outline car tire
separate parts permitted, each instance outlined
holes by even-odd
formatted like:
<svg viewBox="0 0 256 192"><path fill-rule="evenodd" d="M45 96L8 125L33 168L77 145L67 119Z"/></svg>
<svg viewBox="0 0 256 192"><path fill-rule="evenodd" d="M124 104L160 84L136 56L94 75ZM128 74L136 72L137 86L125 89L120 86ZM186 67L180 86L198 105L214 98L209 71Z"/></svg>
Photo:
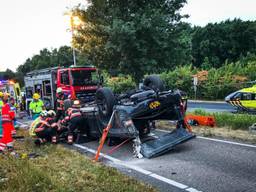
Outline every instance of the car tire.
<svg viewBox="0 0 256 192"><path fill-rule="evenodd" d="M147 76L144 80L143 85L152 89L156 91L164 91L165 87L164 88L164 84L163 82L158 75L151 75Z"/></svg>
<svg viewBox="0 0 256 192"><path fill-rule="evenodd" d="M71 99L68 99L64 100L64 109L66 112L68 108L72 107L72 100Z"/></svg>
<svg viewBox="0 0 256 192"><path fill-rule="evenodd" d="M116 103L116 99L111 89L107 88L99 88L96 93L96 102L99 108L100 115L102 115L104 117L110 117L113 111L113 108Z"/></svg>

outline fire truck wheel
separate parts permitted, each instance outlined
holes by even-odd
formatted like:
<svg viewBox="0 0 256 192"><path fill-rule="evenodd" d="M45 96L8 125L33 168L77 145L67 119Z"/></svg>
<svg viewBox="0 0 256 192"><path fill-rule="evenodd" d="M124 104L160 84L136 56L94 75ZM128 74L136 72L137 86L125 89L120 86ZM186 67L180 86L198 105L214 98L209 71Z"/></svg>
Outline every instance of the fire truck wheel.
<svg viewBox="0 0 256 192"><path fill-rule="evenodd" d="M99 108L99 112L105 117L107 117L111 116L113 109L113 108L116 103L116 99L111 89L107 88L101 88L97 90L96 95L96 101Z"/></svg>

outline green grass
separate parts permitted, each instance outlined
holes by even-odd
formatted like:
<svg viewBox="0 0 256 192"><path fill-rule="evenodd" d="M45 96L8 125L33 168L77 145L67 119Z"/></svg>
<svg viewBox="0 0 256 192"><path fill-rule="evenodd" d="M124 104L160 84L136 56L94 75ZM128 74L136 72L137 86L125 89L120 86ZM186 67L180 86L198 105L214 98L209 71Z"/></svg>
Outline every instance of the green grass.
<svg viewBox="0 0 256 192"><path fill-rule="evenodd" d="M248 130L248 127L252 125L254 123L256 123L256 115L244 114L235 114L224 112L209 113L203 110L196 110L191 114L202 115L211 115L215 117L217 127L230 127L231 129L235 129Z"/></svg>
<svg viewBox="0 0 256 192"><path fill-rule="evenodd" d="M69 150L59 145L55 146L51 145L46 145L40 148L35 148L33 145L31 140L28 139L24 142L16 141L15 148L20 157L15 157L11 155L0 155L0 191L3 192L49 192L60 192L93 191L107 191L111 192L130 191L156 191L153 188L129 177L123 175L113 168L107 167L100 163L96 163L75 151ZM34 152L39 153L39 157L32 159L27 158L25 154L29 153Z"/></svg>

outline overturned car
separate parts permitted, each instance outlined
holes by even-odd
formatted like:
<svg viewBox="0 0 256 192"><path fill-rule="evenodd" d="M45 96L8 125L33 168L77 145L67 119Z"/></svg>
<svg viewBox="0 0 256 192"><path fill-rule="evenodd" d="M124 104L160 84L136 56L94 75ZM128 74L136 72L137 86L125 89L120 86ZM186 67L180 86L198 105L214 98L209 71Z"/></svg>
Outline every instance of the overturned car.
<svg viewBox="0 0 256 192"><path fill-rule="evenodd" d="M116 95L108 88L100 88L96 93L96 98L95 102L84 105L81 109L85 122L85 128L87 136L97 138L101 137L104 129L110 121L111 125L111 128L108 133L108 138L113 140L118 139L124 139L131 138L134 143L134 156L150 158L161 154L171 149L175 146L196 137L194 134L187 130L186 124L184 120L184 116L186 108L186 99L182 98L182 92L178 90L174 91L170 90L165 90L162 80L157 75L151 75L146 78L141 89L130 91L124 94ZM176 129L169 133L162 135L154 135L150 134L155 120L174 120L177 122Z"/></svg>

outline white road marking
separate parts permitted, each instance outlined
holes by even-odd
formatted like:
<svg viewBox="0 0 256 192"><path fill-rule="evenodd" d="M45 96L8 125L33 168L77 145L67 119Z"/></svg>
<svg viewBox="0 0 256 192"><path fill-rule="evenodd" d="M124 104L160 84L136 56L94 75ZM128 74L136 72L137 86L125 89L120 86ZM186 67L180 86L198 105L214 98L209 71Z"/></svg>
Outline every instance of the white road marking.
<svg viewBox="0 0 256 192"><path fill-rule="evenodd" d="M191 188L187 188L189 189L185 189L186 191L191 192L202 192L197 190L198 189Z"/></svg>
<svg viewBox="0 0 256 192"><path fill-rule="evenodd" d="M236 142L229 141L217 139L205 137L197 136L197 138L207 140L218 142L229 144L231 144L241 146L247 147L256 148L256 145L248 144L247 144Z"/></svg>
<svg viewBox="0 0 256 192"><path fill-rule="evenodd" d="M171 185L180 189L182 189L191 192L201 192L197 190L181 183L175 181L159 175L134 165L130 165L125 162L115 158L111 157L111 156L100 153L100 155L118 165L120 165L128 168L143 174L153 178ZM96 154L96 150L78 144L74 144L75 147L85 150L94 154Z"/></svg>
<svg viewBox="0 0 256 192"><path fill-rule="evenodd" d="M256 148L256 145L250 144L248 144L236 142L224 140L211 138L207 137L197 136L195 137L201 139L206 140L218 142L229 144L241 146L247 147ZM163 132L168 133L171 131L166 130L158 129L156 130Z"/></svg>

